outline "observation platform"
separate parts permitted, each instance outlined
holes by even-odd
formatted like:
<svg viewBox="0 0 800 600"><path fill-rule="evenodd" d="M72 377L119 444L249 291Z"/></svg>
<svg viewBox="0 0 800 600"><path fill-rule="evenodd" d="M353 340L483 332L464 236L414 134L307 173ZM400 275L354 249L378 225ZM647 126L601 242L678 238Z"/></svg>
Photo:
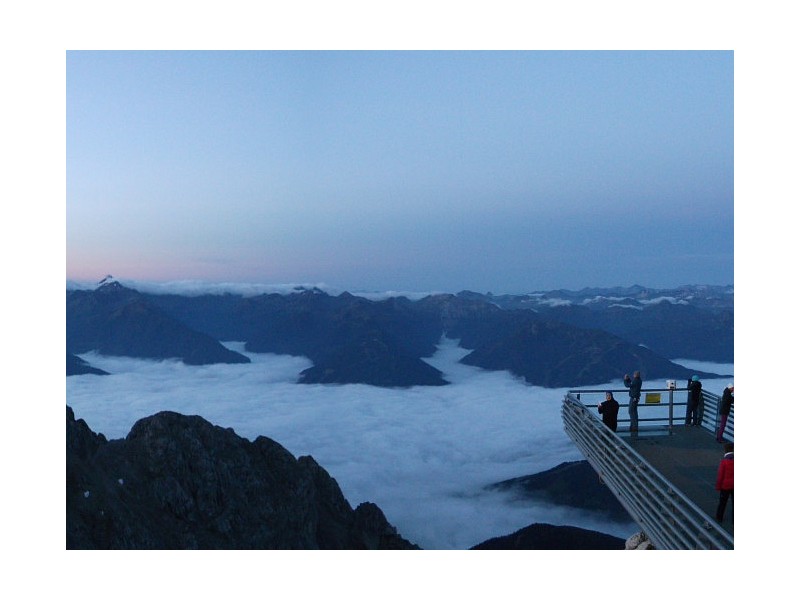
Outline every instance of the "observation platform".
<svg viewBox="0 0 800 600"><path fill-rule="evenodd" d="M641 428L637 436L633 437L627 430L617 432L630 446L703 511L710 521L714 519L720 494L715 489L717 470L724 453L724 444L716 442L715 435L703 427L679 425L673 427L671 435L662 428L650 430ZM721 527L733 536L733 509L729 500Z"/></svg>
<svg viewBox="0 0 800 600"><path fill-rule="evenodd" d="M699 425L685 426L687 390L672 388L643 390L638 412L639 431L634 434L629 430L628 404L621 402L616 433L602 423L596 406L604 399L606 390L569 390L562 403L562 418L565 430L609 489L658 549L733 549L733 505L729 502L722 523L716 523L715 515L720 493L715 488L717 471L724 452L724 444L716 442L716 432L720 422L719 397L703 390ZM726 441L733 441L733 408L731 408L723 436ZM627 390L611 390L617 398L627 399Z"/></svg>

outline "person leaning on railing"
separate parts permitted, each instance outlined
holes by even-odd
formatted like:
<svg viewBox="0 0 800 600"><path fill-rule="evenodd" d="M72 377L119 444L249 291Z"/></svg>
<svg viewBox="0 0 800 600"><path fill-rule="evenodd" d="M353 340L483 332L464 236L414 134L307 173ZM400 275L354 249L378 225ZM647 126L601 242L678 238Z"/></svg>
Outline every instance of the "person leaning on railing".
<svg viewBox="0 0 800 600"><path fill-rule="evenodd" d="M717 442L721 443L724 441L723 437L728 418L734 399L734 386L732 382L724 389L720 404L720 414L721 420L719 429L716 438Z"/></svg>
<svg viewBox="0 0 800 600"><path fill-rule="evenodd" d="M685 426L697 426L701 425L702 419L701 411L702 393L702 384L697 375L693 375L691 379L688 383L689 390L687 404Z"/></svg>

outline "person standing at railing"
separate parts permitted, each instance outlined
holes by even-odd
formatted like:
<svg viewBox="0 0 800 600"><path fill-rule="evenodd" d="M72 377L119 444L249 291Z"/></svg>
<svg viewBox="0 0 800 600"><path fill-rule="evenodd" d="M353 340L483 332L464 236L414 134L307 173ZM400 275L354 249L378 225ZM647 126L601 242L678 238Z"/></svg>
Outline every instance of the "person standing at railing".
<svg viewBox="0 0 800 600"><path fill-rule="evenodd" d="M720 418L721 416L720 426L716 436L717 442L721 443L724 441L723 436L727 421L734 399L734 385L732 383L727 386L723 392L720 404Z"/></svg>
<svg viewBox="0 0 800 600"><path fill-rule="evenodd" d="M720 523L723 519L725 510L729 497L731 502L731 512L733 512L734 467L733 452L734 447L733 443L726 443L724 447L725 454L719 464L716 484L716 488L720 493L718 506L716 512L716 520Z"/></svg>
<svg viewBox="0 0 800 600"><path fill-rule="evenodd" d="M702 401L702 384L697 375L693 375L687 384L688 390L687 407L685 423L686 426L696 426L701 424L700 404Z"/></svg>
<svg viewBox="0 0 800 600"><path fill-rule="evenodd" d="M640 371L635 371L633 375L633 379L626 373L623 380L625 387L629 389L629 403L628 410L630 418L630 429L631 433L638 433L638 405L641 395L642 381L640 375Z"/></svg>
<svg viewBox="0 0 800 600"><path fill-rule="evenodd" d="M618 418L619 404L613 396L612 392L607 391L605 395L605 399L602 403L598 404L598 411L602 416L603 423L613 431L616 432Z"/></svg>

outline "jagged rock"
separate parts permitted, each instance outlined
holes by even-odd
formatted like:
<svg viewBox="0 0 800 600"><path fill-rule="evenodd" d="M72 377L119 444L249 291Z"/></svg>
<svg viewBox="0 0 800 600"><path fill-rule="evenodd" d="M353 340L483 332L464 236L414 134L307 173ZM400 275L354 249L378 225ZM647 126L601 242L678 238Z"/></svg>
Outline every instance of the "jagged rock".
<svg viewBox="0 0 800 600"><path fill-rule="evenodd" d="M351 538L356 547L389 549L396 550L407 549L407 543L397 532L396 528L389 524L380 508L375 504L368 502L364 502L355 509L355 518Z"/></svg>
<svg viewBox="0 0 800 600"><path fill-rule="evenodd" d="M200 417L165 411L138 421L125 439L110 440L94 432L67 407L67 549L406 549L419 548L401 537L376 505L364 504L353 511L335 480L310 456L296 458L278 443L262 436L251 442L236 435L233 430L212 425Z"/></svg>
<svg viewBox="0 0 800 600"><path fill-rule="evenodd" d="M640 532L633 535L625 541L625 550L648 550L655 549L655 547L644 532Z"/></svg>
<svg viewBox="0 0 800 600"><path fill-rule="evenodd" d="M643 542L634 549L638 550L651 550L655 549L655 546L648 540L644 542Z"/></svg>

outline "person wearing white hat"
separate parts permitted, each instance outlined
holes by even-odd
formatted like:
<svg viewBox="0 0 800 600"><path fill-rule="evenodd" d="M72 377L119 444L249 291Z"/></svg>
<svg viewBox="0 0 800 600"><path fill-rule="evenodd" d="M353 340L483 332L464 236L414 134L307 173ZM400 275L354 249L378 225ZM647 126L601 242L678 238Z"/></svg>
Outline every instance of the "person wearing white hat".
<svg viewBox="0 0 800 600"><path fill-rule="evenodd" d="M719 429L717 433L716 440L720 443L724 442L723 436L727 421L734 399L734 384L730 382L723 392L720 404L720 414L721 420Z"/></svg>

